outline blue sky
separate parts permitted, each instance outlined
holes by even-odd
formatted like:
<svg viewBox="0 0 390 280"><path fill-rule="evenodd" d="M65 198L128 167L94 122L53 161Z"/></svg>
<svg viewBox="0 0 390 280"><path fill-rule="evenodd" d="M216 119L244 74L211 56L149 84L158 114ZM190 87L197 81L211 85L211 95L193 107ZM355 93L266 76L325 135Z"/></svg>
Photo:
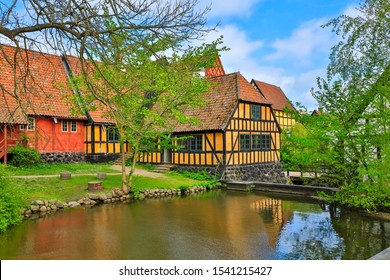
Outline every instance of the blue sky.
<svg viewBox="0 0 390 280"><path fill-rule="evenodd" d="M221 53L221 59L226 72L230 73L240 71L249 82L252 78L280 86L292 103L299 102L311 110L317 108L317 104L310 92L310 88L316 88L316 77L325 77L331 48L340 40L329 28L323 29L321 25L342 14L352 15L357 14L355 7L359 4L359 0L223 0L199 0L203 6L211 3L211 10L207 17L210 24L219 23L218 31L210 34L208 40L212 40L223 34L224 45L232 50Z"/></svg>

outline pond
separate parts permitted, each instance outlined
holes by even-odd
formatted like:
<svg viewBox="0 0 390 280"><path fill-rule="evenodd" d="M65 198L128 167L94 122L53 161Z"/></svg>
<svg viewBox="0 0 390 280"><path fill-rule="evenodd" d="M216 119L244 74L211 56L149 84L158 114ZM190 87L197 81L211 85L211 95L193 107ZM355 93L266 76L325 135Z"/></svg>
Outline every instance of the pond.
<svg viewBox="0 0 390 280"><path fill-rule="evenodd" d="M8 231L0 236L0 259L60 259L84 259L88 260L99 259L180 260L229 259L246 260L267 259L271 260L290 259L350 259L354 260L367 259L390 246L390 221L377 219L343 209L329 207L304 198L260 193L244 193L219 190L191 197L156 199L113 204L105 204L88 208L72 208L34 220L28 220Z"/></svg>

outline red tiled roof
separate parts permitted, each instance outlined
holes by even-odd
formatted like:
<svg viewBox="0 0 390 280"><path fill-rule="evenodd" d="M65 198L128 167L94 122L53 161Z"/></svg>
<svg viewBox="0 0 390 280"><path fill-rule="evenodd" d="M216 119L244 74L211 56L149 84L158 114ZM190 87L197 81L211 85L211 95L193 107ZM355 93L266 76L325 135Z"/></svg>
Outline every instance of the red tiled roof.
<svg viewBox="0 0 390 280"><path fill-rule="evenodd" d="M269 104L261 94L255 90L245 78L239 73L233 73L226 75L208 78L211 84L210 89L205 95L206 105L200 108L186 108L184 112L188 117L195 117L199 120L199 125L181 124L176 125L173 131L178 132L206 131L211 130L224 130L238 101L244 101L263 104Z"/></svg>
<svg viewBox="0 0 390 280"><path fill-rule="evenodd" d="M223 67L222 63L220 59L220 57L219 56L217 60L214 64L214 67L210 68L206 68L205 72L205 76L207 77L220 76L225 75L225 71Z"/></svg>
<svg viewBox="0 0 390 280"><path fill-rule="evenodd" d="M272 104L272 106L275 110L279 110L282 111L286 106L291 110L295 110L294 108L280 87L274 85L259 81L255 80L252 80L252 84L254 84L265 98Z"/></svg>
<svg viewBox="0 0 390 280"><path fill-rule="evenodd" d="M112 124L114 123L114 120L111 118L109 116L107 107L104 106L99 102L95 100L93 105L93 109L89 110L89 114L92 119L92 121L97 123ZM77 75L80 74L81 70L81 63L79 58L71 56L67 56L66 58L72 71L73 75ZM83 94L82 91L81 94Z"/></svg>
<svg viewBox="0 0 390 280"><path fill-rule="evenodd" d="M67 75L61 60L61 57L53 55L27 50L20 49L15 57L16 48L3 45L0 48L0 82L2 99L0 99L2 109L9 104L9 108L10 112L19 110L28 115L57 117L62 118L86 119L85 115L75 115L72 110L72 105L66 100L65 96L74 93L68 88L67 79ZM16 101L16 96L20 100L19 105ZM13 70L14 65L16 65L16 74Z"/></svg>

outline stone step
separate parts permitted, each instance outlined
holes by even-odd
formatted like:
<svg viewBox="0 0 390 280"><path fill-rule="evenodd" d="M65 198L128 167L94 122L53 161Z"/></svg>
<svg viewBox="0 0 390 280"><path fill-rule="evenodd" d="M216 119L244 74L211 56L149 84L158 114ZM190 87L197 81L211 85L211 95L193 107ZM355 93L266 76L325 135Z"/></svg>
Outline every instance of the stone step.
<svg viewBox="0 0 390 280"><path fill-rule="evenodd" d="M159 164L161 165L156 165L156 166L153 170L153 172L157 172L162 173L169 172L171 169L173 165L169 164Z"/></svg>

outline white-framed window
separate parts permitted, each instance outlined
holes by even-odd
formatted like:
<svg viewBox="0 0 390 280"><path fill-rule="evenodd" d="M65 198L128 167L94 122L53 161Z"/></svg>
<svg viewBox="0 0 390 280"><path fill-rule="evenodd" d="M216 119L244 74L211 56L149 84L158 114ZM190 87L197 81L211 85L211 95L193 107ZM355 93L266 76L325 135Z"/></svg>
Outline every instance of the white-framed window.
<svg viewBox="0 0 390 280"><path fill-rule="evenodd" d="M66 121L62 121L62 132L68 132L68 122Z"/></svg>
<svg viewBox="0 0 390 280"><path fill-rule="evenodd" d="M34 131L35 129L35 119L30 117L28 119L27 130L30 131Z"/></svg>
<svg viewBox="0 0 390 280"><path fill-rule="evenodd" d="M71 121L71 132L77 132L77 121Z"/></svg>
<svg viewBox="0 0 390 280"><path fill-rule="evenodd" d="M20 131L24 131L25 129L25 125L19 125L19 129Z"/></svg>

